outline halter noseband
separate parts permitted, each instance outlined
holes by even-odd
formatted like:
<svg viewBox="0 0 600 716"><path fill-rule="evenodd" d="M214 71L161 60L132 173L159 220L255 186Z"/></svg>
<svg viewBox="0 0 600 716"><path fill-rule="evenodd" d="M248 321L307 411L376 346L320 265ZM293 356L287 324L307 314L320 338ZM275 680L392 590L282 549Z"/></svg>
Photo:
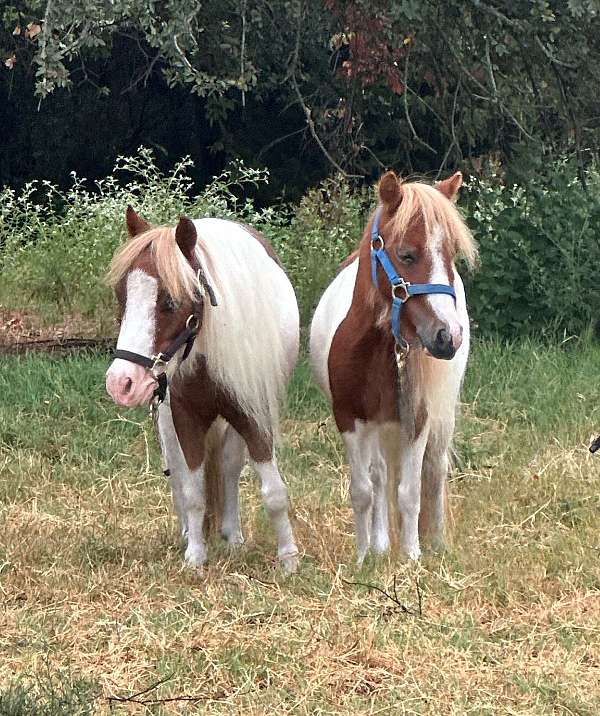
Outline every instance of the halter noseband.
<svg viewBox="0 0 600 716"><path fill-rule="evenodd" d="M116 348L112 357L128 361L150 370L158 385L154 390L152 402L155 407L164 401L168 385L168 380L166 370L167 364L185 344L181 360L184 361L189 355L202 324L203 304L200 312L191 314L187 319L185 327L169 345L167 349L150 357L130 351ZM203 271L199 268L197 275L199 285L206 289L212 306L217 306L218 304L214 291L208 282Z"/></svg>
<svg viewBox="0 0 600 716"><path fill-rule="evenodd" d="M444 294L452 296L456 302L456 295L453 287L446 284L434 284L430 283L418 284L411 284L398 274L385 248L384 241L379 231L379 226L382 208L378 206L373 219L371 233L371 271L373 286L378 287L377 274L377 264L381 264L391 285L392 302L391 321L391 329L396 343L395 348L398 360L400 356L405 357L409 350L409 345L402 335L400 324L402 307L410 297L417 295L434 294Z"/></svg>

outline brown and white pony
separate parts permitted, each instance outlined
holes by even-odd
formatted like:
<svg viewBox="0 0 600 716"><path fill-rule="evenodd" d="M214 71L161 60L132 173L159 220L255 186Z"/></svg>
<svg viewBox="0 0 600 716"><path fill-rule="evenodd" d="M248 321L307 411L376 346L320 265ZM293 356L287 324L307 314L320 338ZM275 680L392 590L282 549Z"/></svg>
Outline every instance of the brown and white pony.
<svg viewBox="0 0 600 716"><path fill-rule="evenodd" d="M205 516L212 513L229 545L243 543L239 514L238 482L247 452L261 480L263 501L277 534L279 559L288 572L296 568L298 552L289 520L287 490L279 472L273 450L279 417L279 401L297 359L299 338L299 319L295 293L276 255L263 237L251 228L227 220L182 218L176 227L152 227L129 207L126 217L129 239L114 256L108 278L116 293L122 319L115 358L106 374L106 389L115 402L123 406L147 405L153 400L162 369L167 373L169 389L158 409L158 431L164 460L169 472L174 503L186 544L185 562L200 567L208 557L204 529ZM170 355L175 345L176 351L167 365L160 359ZM188 339L179 346L177 336Z"/></svg>
<svg viewBox="0 0 600 716"><path fill-rule="evenodd" d="M472 265L476 257L476 246L453 201L463 181L460 172L432 187L418 182L404 183L391 171L380 179L377 248L384 247L396 273L411 284L452 285L456 298L446 294L412 295L403 305L400 322L401 335L410 347L403 369L397 366L390 322L392 299L390 280L378 264L376 287L371 276L372 215L357 252L349 257L319 302L311 325L310 346L313 373L319 385L331 400L336 423L344 439L351 470L350 494L354 513L358 561L362 561L370 547L377 553L385 552L390 546L389 523L400 518L400 546L411 560L420 557L419 531L437 545L443 544L448 453L455 422L455 411L469 350L469 325L463 285L453 262L460 253Z"/></svg>

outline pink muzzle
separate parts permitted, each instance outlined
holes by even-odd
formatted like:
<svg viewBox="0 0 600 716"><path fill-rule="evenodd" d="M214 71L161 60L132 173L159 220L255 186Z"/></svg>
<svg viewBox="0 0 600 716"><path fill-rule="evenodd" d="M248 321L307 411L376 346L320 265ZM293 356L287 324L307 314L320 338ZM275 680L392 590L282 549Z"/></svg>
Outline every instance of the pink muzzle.
<svg viewBox="0 0 600 716"><path fill-rule="evenodd" d="M124 407L135 407L148 404L152 399L156 385L156 380L148 369L117 357L112 363L106 373L106 390L115 403Z"/></svg>

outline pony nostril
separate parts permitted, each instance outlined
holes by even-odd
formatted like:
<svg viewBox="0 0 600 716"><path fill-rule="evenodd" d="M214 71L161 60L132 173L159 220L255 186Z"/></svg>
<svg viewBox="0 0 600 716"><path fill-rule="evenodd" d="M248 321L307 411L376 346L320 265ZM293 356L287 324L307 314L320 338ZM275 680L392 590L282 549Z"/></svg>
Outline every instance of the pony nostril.
<svg viewBox="0 0 600 716"><path fill-rule="evenodd" d="M129 393L131 389L133 384L131 379L127 377L127 378L124 379L122 386L122 390L123 394L127 394Z"/></svg>
<svg viewBox="0 0 600 716"><path fill-rule="evenodd" d="M446 329L442 328L437 332L436 339L436 345L440 348L444 348L452 346L452 337Z"/></svg>

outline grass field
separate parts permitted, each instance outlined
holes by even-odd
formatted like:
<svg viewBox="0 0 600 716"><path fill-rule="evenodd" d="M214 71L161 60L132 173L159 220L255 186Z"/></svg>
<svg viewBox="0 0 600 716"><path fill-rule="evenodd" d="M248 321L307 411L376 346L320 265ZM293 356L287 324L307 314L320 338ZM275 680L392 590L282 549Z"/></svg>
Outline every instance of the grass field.
<svg viewBox="0 0 600 716"><path fill-rule="evenodd" d="M451 500L455 523L452 545L444 554L428 554L416 565L385 557L355 568L347 467L333 421L302 363L291 386L279 463L291 489L296 535L304 554L299 572L286 580L276 569L274 539L262 509L255 477L247 471L242 482L245 547L233 556L214 544L209 566L200 573L183 568L177 527L146 413L119 411L103 393L104 357L1 359L0 378L0 714L56 716L93 713L224 714L599 714L600 710L600 460L587 453L588 438L600 427L600 348L586 343L550 347L531 342L504 345L487 341L476 346L468 374L457 438ZM110 701L150 689L131 701Z"/></svg>

